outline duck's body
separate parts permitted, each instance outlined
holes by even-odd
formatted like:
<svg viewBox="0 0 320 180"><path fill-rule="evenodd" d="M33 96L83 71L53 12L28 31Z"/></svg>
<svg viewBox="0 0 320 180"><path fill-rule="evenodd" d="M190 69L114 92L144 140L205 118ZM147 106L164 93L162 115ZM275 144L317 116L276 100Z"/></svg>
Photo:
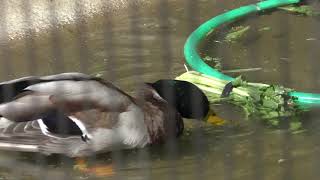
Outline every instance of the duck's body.
<svg viewBox="0 0 320 180"><path fill-rule="evenodd" d="M183 122L179 112L174 107L161 97L152 84L143 84L140 89L135 98L131 97L110 83L97 78L78 73L66 73L51 76L37 77L29 77L5 82L0 84L0 91L2 95L0 98L0 149L6 149L20 151L25 151L40 152L46 154L63 154L73 157L90 155L96 153L110 151L115 149L138 148L151 144L162 142L171 137L182 134L183 128Z"/></svg>

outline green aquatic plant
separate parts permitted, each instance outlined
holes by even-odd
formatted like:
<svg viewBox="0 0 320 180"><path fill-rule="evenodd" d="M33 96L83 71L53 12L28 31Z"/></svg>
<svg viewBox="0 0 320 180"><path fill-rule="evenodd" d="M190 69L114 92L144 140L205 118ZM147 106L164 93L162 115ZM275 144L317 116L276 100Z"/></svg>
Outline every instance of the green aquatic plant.
<svg viewBox="0 0 320 180"><path fill-rule="evenodd" d="M259 28L258 31L261 32L266 31L270 31L271 29L271 27L265 26L266 27Z"/></svg>
<svg viewBox="0 0 320 180"><path fill-rule="evenodd" d="M235 26L237 27L232 27L231 29L225 37L225 41L230 42L234 42L240 39L241 38L249 31L250 27L251 26Z"/></svg>
<svg viewBox="0 0 320 180"><path fill-rule="evenodd" d="M315 11L311 6L305 5L297 6L289 5L291 6L278 7L279 9L293 13L309 16L319 16L320 14L320 12Z"/></svg>
<svg viewBox="0 0 320 180"><path fill-rule="evenodd" d="M252 116L258 116L268 124L272 126L279 126L281 120L285 117L291 117L284 119L289 119L290 129L295 130L299 129L301 125L300 119L292 118L298 115L303 111L293 103L295 99L287 94L293 90L277 85L270 85L259 83L249 83L245 81L240 77L236 78L232 83L234 87L231 94L225 98L220 97L225 85L230 82L207 76L193 71L189 71L177 77L176 79L188 81L195 84L204 91L208 98L211 103L228 102L234 104L243 108L247 115L247 117Z"/></svg>
<svg viewBox="0 0 320 180"><path fill-rule="evenodd" d="M207 56L203 58L205 62L209 62L207 63L213 64L213 67L218 70L222 70L222 66L221 59L222 58L214 57Z"/></svg>

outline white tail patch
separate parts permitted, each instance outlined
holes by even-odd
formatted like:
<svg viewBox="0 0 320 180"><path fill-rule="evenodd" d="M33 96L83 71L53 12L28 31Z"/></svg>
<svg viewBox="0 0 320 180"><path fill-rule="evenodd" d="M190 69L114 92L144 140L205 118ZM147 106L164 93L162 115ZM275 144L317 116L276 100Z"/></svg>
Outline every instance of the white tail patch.
<svg viewBox="0 0 320 180"><path fill-rule="evenodd" d="M42 119L38 119L37 121L39 125L40 129L43 134L48 135L49 134L48 127L44 124Z"/></svg>
<svg viewBox="0 0 320 180"><path fill-rule="evenodd" d="M42 119L38 119L37 121L39 125L41 132L45 135L49 137L56 138L60 138L53 135L49 132L48 128L44 123Z"/></svg>
<svg viewBox="0 0 320 180"><path fill-rule="evenodd" d="M87 136L89 139L92 138L92 137L87 130L85 126L81 121L82 120L80 120L73 116L68 116L79 128L81 131L83 135L87 135Z"/></svg>
<svg viewBox="0 0 320 180"><path fill-rule="evenodd" d="M2 117L0 119L0 123L1 135L2 135L6 136L3 134L5 134L8 128L9 127L11 127L9 126L15 122L13 122L11 121L6 118Z"/></svg>
<svg viewBox="0 0 320 180"><path fill-rule="evenodd" d="M83 135L87 135L88 138L91 138L92 137L88 132L85 126L80 120L73 116L68 116L79 128L81 131ZM60 138L62 137L54 136L54 135L50 133L48 128L44 123L42 119L38 119L37 121L38 123L42 133L47 136L55 138Z"/></svg>
<svg viewBox="0 0 320 180"><path fill-rule="evenodd" d="M6 128L13 123L13 122L8 119L4 117L1 117L0 120L0 128Z"/></svg>

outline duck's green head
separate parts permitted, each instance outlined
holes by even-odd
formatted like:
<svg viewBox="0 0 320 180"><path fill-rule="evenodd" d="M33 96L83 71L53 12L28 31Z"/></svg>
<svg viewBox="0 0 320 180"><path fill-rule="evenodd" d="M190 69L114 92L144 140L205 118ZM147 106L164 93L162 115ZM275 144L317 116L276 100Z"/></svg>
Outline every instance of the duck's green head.
<svg viewBox="0 0 320 180"><path fill-rule="evenodd" d="M157 91L160 96L170 104L175 107L182 117L186 118L195 119L202 119L206 117L209 111L209 102L206 96L198 87L191 83L186 81L176 80L159 80L149 84Z"/></svg>

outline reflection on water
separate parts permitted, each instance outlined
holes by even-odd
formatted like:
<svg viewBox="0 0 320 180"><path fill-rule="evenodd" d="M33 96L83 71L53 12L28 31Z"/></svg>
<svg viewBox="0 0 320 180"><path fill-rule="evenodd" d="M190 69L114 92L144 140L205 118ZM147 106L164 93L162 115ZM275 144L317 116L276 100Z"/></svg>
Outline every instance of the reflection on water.
<svg viewBox="0 0 320 180"><path fill-rule="evenodd" d="M125 9L110 14L112 22L107 22L108 28L112 27L112 38L106 34L106 15L100 15L90 19L84 29L79 32L76 25L66 25L46 34L11 42L2 46L9 47L7 51L0 51L2 71L10 73L0 76L1 80L33 74L40 75L66 71L81 71L93 74L100 73L107 79L112 80L122 88L129 91L133 89L137 81L152 81L162 78L173 78L184 71L182 50L185 40L190 32L190 20L187 11L187 1L175 0L169 2L170 13L167 20L159 19L160 10L158 1L153 1L148 5L137 10ZM143 149L109 153L90 158L86 162L88 167L97 167L112 166L114 174L110 179L184 179L272 179L314 179L319 176L319 142L318 137L320 126L318 112L310 112L304 116L306 132L291 135L286 129L277 130L269 128L256 121L245 121L240 110L229 107L221 106L216 108L218 113L229 121L228 125L221 127L215 127L203 123L187 122L187 130L182 138L175 142ZM248 18L240 23L252 25L252 34L245 40L235 44L214 43L215 36L207 40L201 51L203 55L208 55L222 58L224 69L263 67L262 71L247 73L246 78L253 81L261 81L269 83L279 83L302 90L318 91L320 82L317 68L318 46L320 37L316 27L319 23L318 18L299 17L280 12L271 13L257 18ZM35 154L0 152L0 178L5 179L86 179L98 178L90 171L80 172L75 165L77 160L63 157L47 157ZM226 9L234 8L246 3L237 1L220 2L200 0L197 7L199 10L193 20L196 25ZM258 32L260 27L270 27L270 31ZM59 37L53 40L52 35ZM162 37L170 37L167 41ZM79 42L79 33L82 38Z"/></svg>

